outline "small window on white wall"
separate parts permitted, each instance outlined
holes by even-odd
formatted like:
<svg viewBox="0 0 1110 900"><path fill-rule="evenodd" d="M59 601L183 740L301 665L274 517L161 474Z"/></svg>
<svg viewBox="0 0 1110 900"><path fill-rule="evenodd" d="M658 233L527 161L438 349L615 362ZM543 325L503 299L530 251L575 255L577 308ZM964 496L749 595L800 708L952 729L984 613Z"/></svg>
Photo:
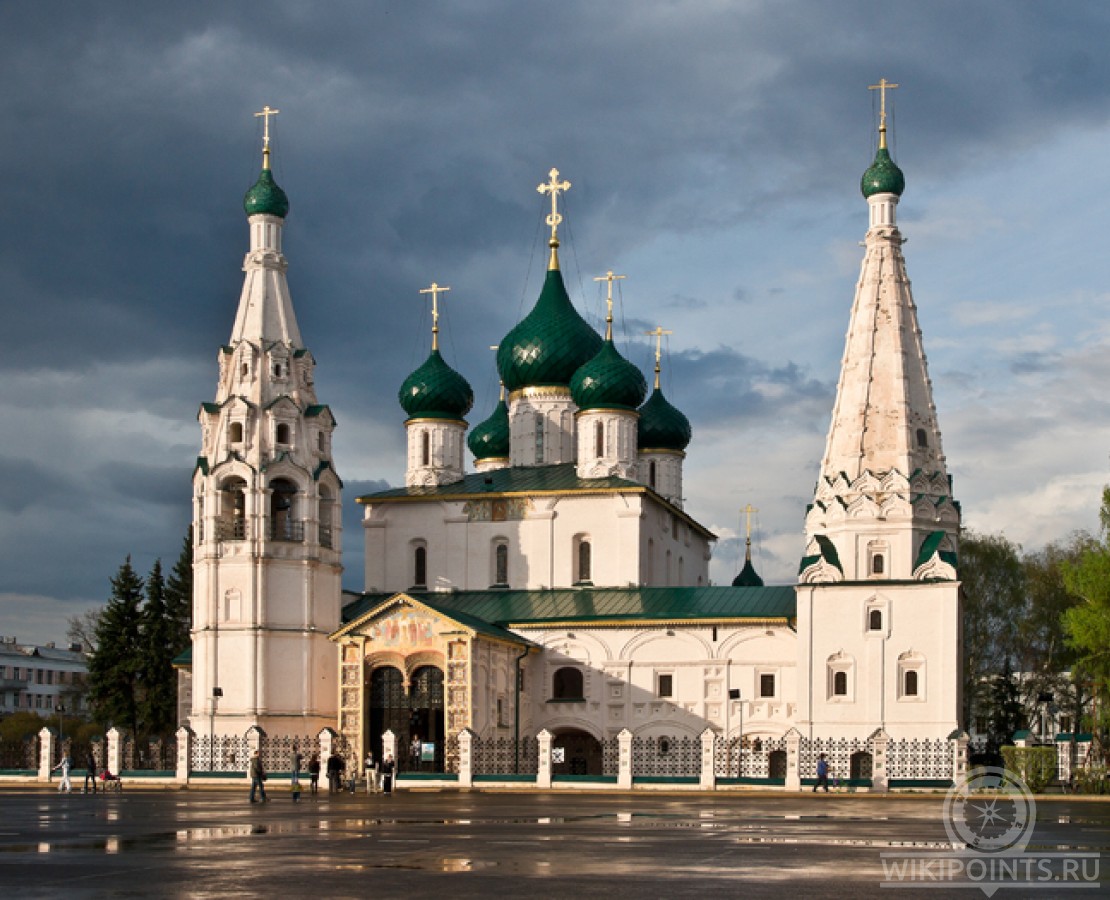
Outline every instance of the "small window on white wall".
<svg viewBox="0 0 1110 900"><path fill-rule="evenodd" d="M776 677L774 673L761 673L759 676L759 698L774 698L776 695Z"/></svg>
<svg viewBox="0 0 1110 900"><path fill-rule="evenodd" d="M883 627L882 618L883 620L882 610L877 608L871 608L868 613L868 631L881 631Z"/></svg>
<svg viewBox="0 0 1110 900"><path fill-rule="evenodd" d="M657 697L668 699L674 697L674 678L673 673L657 673Z"/></svg>
<svg viewBox="0 0 1110 900"><path fill-rule="evenodd" d="M854 659L839 652L827 660L827 695L829 700L833 702L852 702L854 698Z"/></svg>
<svg viewBox="0 0 1110 900"><path fill-rule="evenodd" d="M506 541L502 540L498 540L494 543L493 550L493 586L498 587L507 587L509 583L508 564L509 549Z"/></svg>
<svg viewBox="0 0 1110 900"><path fill-rule="evenodd" d="M919 702L925 700L925 658L918 653L910 651L900 656L898 662L898 678L899 700L909 702Z"/></svg>

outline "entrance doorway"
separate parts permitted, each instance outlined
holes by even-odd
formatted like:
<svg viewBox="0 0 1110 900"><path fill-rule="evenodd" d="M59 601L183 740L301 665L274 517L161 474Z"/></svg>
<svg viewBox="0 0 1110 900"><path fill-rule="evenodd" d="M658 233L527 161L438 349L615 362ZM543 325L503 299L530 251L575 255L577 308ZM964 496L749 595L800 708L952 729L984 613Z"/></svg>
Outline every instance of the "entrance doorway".
<svg viewBox="0 0 1110 900"><path fill-rule="evenodd" d="M589 775L603 775L603 756L601 744L597 739L587 732L574 729L556 735L552 743L553 755L552 774Z"/></svg>
<svg viewBox="0 0 1110 900"><path fill-rule="evenodd" d="M405 694L403 673L397 668L388 666L374 669L370 674L369 741L369 746L378 758L382 753L382 737L386 731L392 731L396 738L397 755L395 760L398 771L443 772L444 750L444 704L443 671L434 666L421 666L412 675L409 693Z"/></svg>

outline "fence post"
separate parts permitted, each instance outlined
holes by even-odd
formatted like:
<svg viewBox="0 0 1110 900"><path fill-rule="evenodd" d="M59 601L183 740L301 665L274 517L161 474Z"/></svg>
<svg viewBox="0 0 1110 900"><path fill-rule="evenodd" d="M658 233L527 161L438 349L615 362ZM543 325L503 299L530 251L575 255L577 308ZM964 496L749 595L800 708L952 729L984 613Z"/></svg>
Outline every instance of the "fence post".
<svg viewBox="0 0 1110 900"><path fill-rule="evenodd" d="M114 775L119 777L122 770L122 740L123 736L119 729L114 726L108 730L106 735L107 739L106 768Z"/></svg>
<svg viewBox="0 0 1110 900"><path fill-rule="evenodd" d="M785 737L787 750L787 766L784 786L786 790L799 791L801 787L800 758L800 745L802 737L796 728L791 728Z"/></svg>
<svg viewBox="0 0 1110 900"><path fill-rule="evenodd" d="M889 750L890 736L881 728L872 734L870 740L872 748L872 791L877 792L889 792Z"/></svg>
<svg viewBox="0 0 1110 900"><path fill-rule="evenodd" d="M39 731L40 747L38 771L38 780L50 782L51 778L55 745L55 736L49 728L44 727Z"/></svg>
<svg viewBox="0 0 1110 900"><path fill-rule="evenodd" d="M964 731L960 731L955 737L953 744L953 764L952 771L953 783L956 784L966 779L968 768L969 735Z"/></svg>
<svg viewBox="0 0 1110 900"><path fill-rule="evenodd" d="M191 761L193 749L193 732L186 726L181 726L176 733L176 748L177 754L175 780L179 783L188 784L191 768Z"/></svg>
<svg viewBox="0 0 1110 900"><path fill-rule="evenodd" d="M459 733L459 786L468 788L473 786L473 772L472 743L476 736L470 728L463 728Z"/></svg>
<svg viewBox="0 0 1110 900"><path fill-rule="evenodd" d="M618 788L629 790L633 788L633 768L632 751L633 733L625 727L618 735Z"/></svg>
<svg viewBox="0 0 1110 900"><path fill-rule="evenodd" d="M537 736L538 748L538 765L536 781L537 788L544 789L550 789L552 785L552 747L554 735L545 728L541 730Z"/></svg>
<svg viewBox="0 0 1110 900"><path fill-rule="evenodd" d="M715 747L716 735L712 728L708 727L700 735L701 747L701 753L700 788L706 790L715 790L716 785L715 764Z"/></svg>

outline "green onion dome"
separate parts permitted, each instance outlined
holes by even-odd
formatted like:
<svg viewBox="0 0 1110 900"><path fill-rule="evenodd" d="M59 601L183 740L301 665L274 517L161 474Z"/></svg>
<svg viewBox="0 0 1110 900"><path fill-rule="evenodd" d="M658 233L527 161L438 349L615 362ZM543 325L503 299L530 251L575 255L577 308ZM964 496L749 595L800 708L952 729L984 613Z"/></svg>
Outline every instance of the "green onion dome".
<svg viewBox="0 0 1110 900"><path fill-rule="evenodd" d="M567 386L577 369L596 355L601 347L602 338L581 316L573 306L566 291L560 271L554 269L547 272L543 288L533 310L505 336L500 343L497 355L497 365L503 385L509 392L530 386Z"/></svg>
<svg viewBox="0 0 1110 900"><path fill-rule="evenodd" d="M399 402L410 418L431 418L460 419L469 411L473 403L473 392L465 378L445 363L438 349L433 349L427 360L404 381L399 392Z"/></svg>
<svg viewBox="0 0 1110 900"><path fill-rule="evenodd" d="M732 582L732 586L737 587L760 587L764 586L764 582L762 578L755 570L749 556L746 560L742 569Z"/></svg>
<svg viewBox="0 0 1110 900"><path fill-rule="evenodd" d="M647 384L639 368L623 358L610 339L604 342L600 351L590 360L577 369L570 381L571 396L579 410L602 408L614 408L634 410L643 402L647 392Z"/></svg>
<svg viewBox="0 0 1110 900"><path fill-rule="evenodd" d="M259 177L255 184L249 189L244 198L244 209L248 216L264 214L285 218L289 209L289 202L285 192L275 183L271 170L267 167L262 169Z"/></svg>
<svg viewBox="0 0 1110 900"><path fill-rule="evenodd" d="M882 145L878 150L873 164L868 168L862 177L861 184L861 190L865 198L881 193L891 193L900 196L904 190L905 182L904 176L901 170L891 158L888 149Z"/></svg>
<svg viewBox="0 0 1110 900"><path fill-rule="evenodd" d="M640 418L638 424L638 447L641 451L648 450L667 450L682 451L687 447L692 437L692 431L688 418L664 398L660 388L656 387L647 401L640 409Z"/></svg>
<svg viewBox="0 0 1110 900"><path fill-rule="evenodd" d="M473 428L467 438L468 446L476 460L480 460L510 457L510 429L507 404L502 397L490 417Z"/></svg>

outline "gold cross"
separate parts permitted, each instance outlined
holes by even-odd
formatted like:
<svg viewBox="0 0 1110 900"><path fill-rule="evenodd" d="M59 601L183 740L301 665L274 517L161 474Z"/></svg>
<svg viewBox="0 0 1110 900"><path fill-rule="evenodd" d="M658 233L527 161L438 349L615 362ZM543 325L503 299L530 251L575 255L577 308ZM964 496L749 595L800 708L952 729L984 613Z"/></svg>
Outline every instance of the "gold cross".
<svg viewBox="0 0 1110 900"><path fill-rule="evenodd" d="M558 195L567 191L572 186L569 181L558 182L559 172L556 168L552 168L549 173L549 181L537 186L537 190L542 194L550 194L552 211L547 217L545 221L551 228L551 241L557 245L557 226L563 221L563 217L558 213L557 200Z"/></svg>
<svg viewBox="0 0 1110 900"><path fill-rule="evenodd" d="M656 337L655 363L654 374L654 389L660 389L660 375L661 367L660 363L661 357L661 348L662 336L673 334L673 331L663 329L660 325L652 331L645 332L647 335Z"/></svg>
<svg viewBox="0 0 1110 900"><path fill-rule="evenodd" d="M266 104L262 111L254 113L254 117L262 117L264 120L264 145L263 150L264 168L269 168L268 162L270 150L270 134L269 130L270 124L270 117L279 114L280 110L272 109Z"/></svg>
<svg viewBox="0 0 1110 900"><path fill-rule="evenodd" d="M740 511L746 514L746 530L748 543L750 544L751 534L751 514L760 511L749 503Z"/></svg>
<svg viewBox="0 0 1110 900"><path fill-rule="evenodd" d="M438 320L439 316L438 307L438 294L449 291L451 287L445 286L439 286L434 280L428 289L420 289L419 294L432 294L433 299L432 314L433 325L432 332L433 337L432 346L433 351L438 349Z"/></svg>
<svg viewBox="0 0 1110 900"><path fill-rule="evenodd" d="M869 90L880 90L880 148L886 148L886 90L893 89L899 88L900 84L887 82L885 78L881 78L879 84L867 86Z"/></svg>
<svg viewBox="0 0 1110 900"><path fill-rule="evenodd" d="M612 315L613 303L612 290L614 281L624 279L628 276L622 275L615 275L610 269L605 276L597 277L593 278L595 282L605 281L608 282L607 295L607 316L606 320L607 326L606 340L612 340L612 323L613 319Z"/></svg>

